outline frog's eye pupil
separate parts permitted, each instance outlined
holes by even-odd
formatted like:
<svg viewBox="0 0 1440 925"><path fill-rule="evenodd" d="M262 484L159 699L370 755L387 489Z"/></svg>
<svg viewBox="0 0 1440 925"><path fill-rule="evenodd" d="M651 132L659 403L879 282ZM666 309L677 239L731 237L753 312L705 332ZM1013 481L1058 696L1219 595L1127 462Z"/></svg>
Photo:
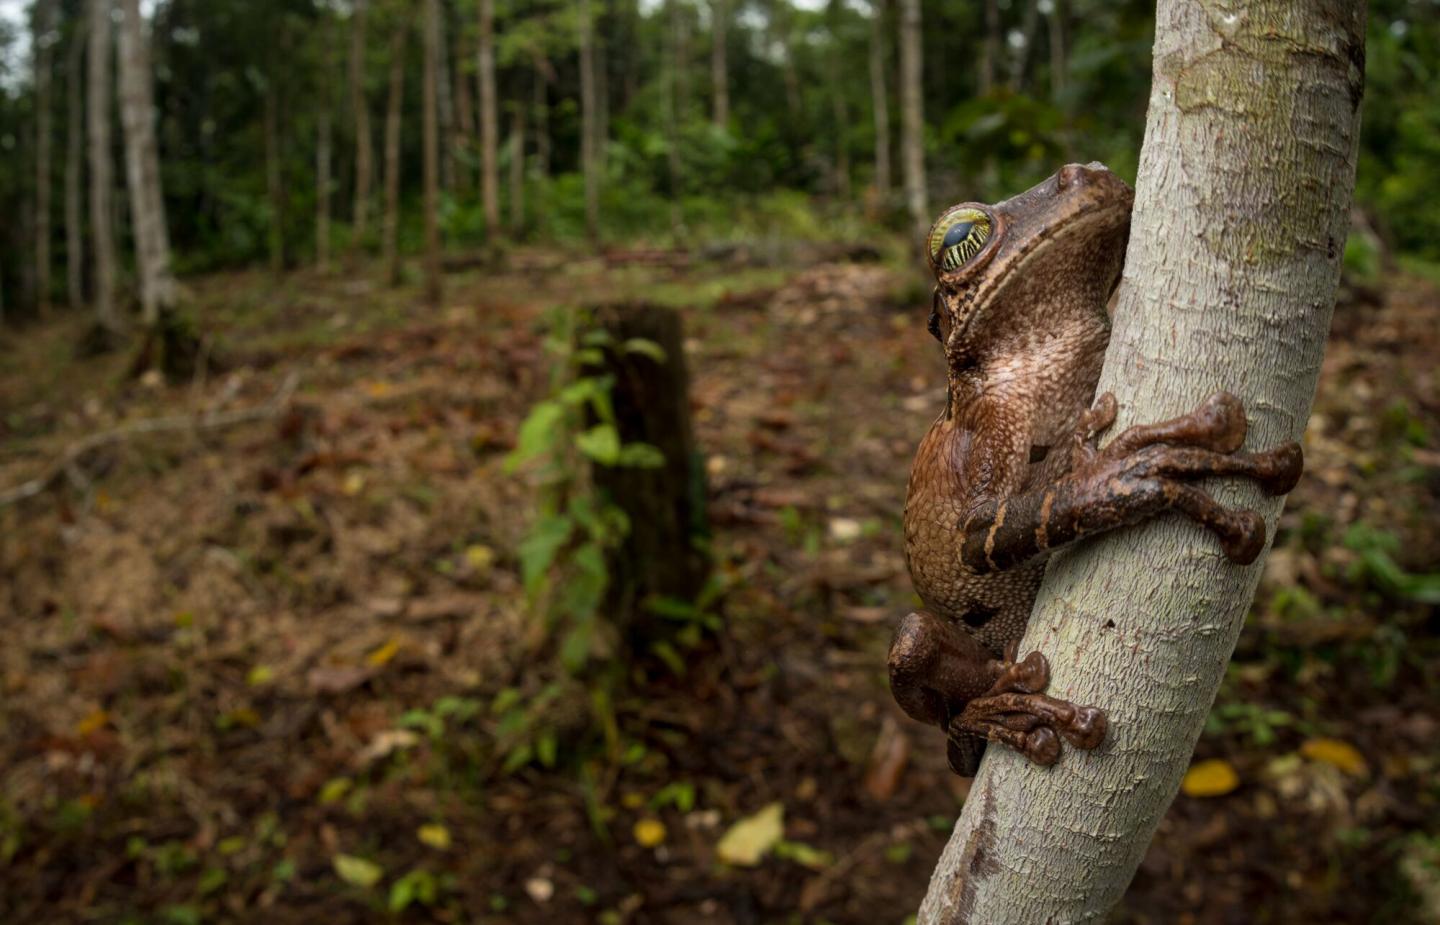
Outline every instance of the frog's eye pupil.
<svg viewBox="0 0 1440 925"><path fill-rule="evenodd" d="M931 234L931 258L941 270L955 270L971 260L983 247L990 236L992 227L989 215L981 210L969 208L961 208L948 213L937 225Z"/></svg>

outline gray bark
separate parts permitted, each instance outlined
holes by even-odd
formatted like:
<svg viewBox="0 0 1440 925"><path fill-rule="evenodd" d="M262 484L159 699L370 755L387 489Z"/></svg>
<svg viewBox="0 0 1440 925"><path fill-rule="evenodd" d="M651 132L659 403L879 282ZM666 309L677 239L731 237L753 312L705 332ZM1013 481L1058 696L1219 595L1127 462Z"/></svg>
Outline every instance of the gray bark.
<svg viewBox="0 0 1440 925"><path fill-rule="evenodd" d="M132 218L139 273L143 324L154 327L163 312L175 307L176 285L173 275L155 132L156 117L151 84L150 60L138 0L121 0L124 14L119 37L121 107Z"/></svg>
<svg viewBox="0 0 1440 925"><path fill-rule="evenodd" d="M439 41L439 0L424 0L424 27L423 108L422 112L425 257L425 275L424 292L426 303L438 308L442 294L440 240L438 221L439 193L439 146L436 77L436 64Z"/></svg>
<svg viewBox="0 0 1440 925"><path fill-rule="evenodd" d="M1313 400L1334 300L1354 178L1364 47L1364 0L1321 0L1305 4L1266 0L1218 6L1198 0L1160 0L1154 73L1132 236L1100 391L1114 391L1121 413L1112 430L1181 413L1215 390L1227 389L1244 399L1251 418L1249 449L1300 438ZM1164 518L1083 542L1052 561L1020 652L1038 649L1051 660L1053 695L1108 710L1109 738L1096 752L1067 751L1057 766L1039 769L1004 748L989 749L919 915L919 923L1099 922L1120 900L1183 776L1252 599L1264 560L1243 568L1225 561L1213 537L1181 518ZM1256 508L1272 527L1283 501L1261 497L1254 486L1228 481L1211 486L1223 504Z"/></svg>
<svg viewBox="0 0 1440 925"><path fill-rule="evenodd" d="M889 100L885 76L886 66L884 21L885 17L885 0L872 0L872 28L869 52L869 65L875 140L874 186L877 196L883 200L889 198L891 181Z"/></svg>
<svg viewBox="0 0 1440 925"><path fill-rule="evenodd" d="M84 109L82 74L86 44L86 28L84 19L78 21L72 37L66 65L67 95L67 124L65 182L65 201L67 300L72 310L79 310L84 304L83 280L84 248L82 193L83 177Z"/></svg>
<svg viewBox="0 0 1440 925"><path fill-rule="evenodd" d="M36 118L36 196L35 215L36 301L38 315L48 317L51 295L51 203L52 181L51 146L52 137L51 78L51 50L53 46L54 0L37 0L34 11L33 51Z"/></svg>
<svg viewBox="0 0 1440 925"><path fill-rule="evenodd" d="M104 329L115 330L119 325L114 303L115 269L112 205L113 174L111 157L110 126L111 0L89 0L89 44L87 112L90 172L90 215L94 255L94 305L98 322Z"/></svg>
<svg viewBox="0 0 1440 925"><path fill-rule="evenodd" d="M361 247L368 230L369 208L371 193L371 135L364 76L366 0L353 0L349 77L353 126L355 135L355 177L352 239L354 247Z"/></svg>
<svg viewBox="0 0 1440 925"><path fill-rule="evenodd" d="M727 39L729 8L727 0L711 0L712 22L711 74L713 107L712 116L715 125L722 128L728 125L730 114L730 105L728 81Z"/></svg>
<svg viewBox="0 0 1440 925"><path fill-rule="evenodd" d="M477 59L479 86L479 113L481 144L481 185L487 237L493 241L497 236L500 223L498 144L498 107L496 87L494 37L493 32L494 0L478 0L478 23L479 29Z"/></svg>
<svg viewBox="0 0 1440 925"><path fill-rule="evenodd" d="M592 243L597 241L599 233L599 169L595 127L596 109L595 62L591 0L579 0L578 29L582 129L581 127L581 158L584 181L585 212L587 232Z"/></svg>
<svg viewBox="0 0 1440 925"><path fill-rule="evenodd" d="M922 76L921 15L920 0L900 0L900 57L901 147L906 201L914 233L918 236L924 236L929 220L926 197Z"/></svg>

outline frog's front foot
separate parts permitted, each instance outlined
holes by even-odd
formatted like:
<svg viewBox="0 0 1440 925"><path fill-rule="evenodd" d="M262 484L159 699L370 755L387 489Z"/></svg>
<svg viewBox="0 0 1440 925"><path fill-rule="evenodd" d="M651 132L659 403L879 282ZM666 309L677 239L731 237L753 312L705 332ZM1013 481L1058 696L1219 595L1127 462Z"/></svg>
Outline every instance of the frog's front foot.
<svg viewBox="0 0 1440 925"><path fill-rule="evenodd" d="M968 702L960 713L951 719L949 729L952 762L968 766L978 762L977 737L1006 744L1037 764L1049 766L1059 758L1062 738L1076 748L1093 749L1103 741L1108 726L1104 712L1092 706L1079 706L1042 693L1050 679L1048 662L1040 652L1031 652L1023 660L1015 661L1014 645L1007 652L998 678L986 693Z"/></svg>
<svg viewBox="0 0 1440 925"><path fill-rule="evenodd" d="M1128 428L1101 450L1097 438L1116 418L1115 400L1108 392L1098 398L1094 407L1083 416L1075 435L1070 502L1075 536L1133 522L1164 509L1177 510L1216 534L1227 557L1243 565L1255 560L1265 543L1265 524L1255 511L1226 509L1191 481L1212 476L1237 476L1254 480L1267 494L1280 495L1291 491L1304 468L1300 445L1291 442L1252 454L1238 451L1248 431L1243 405L1234 395L1218 391L1190 413L1164 422Z"/></svg>

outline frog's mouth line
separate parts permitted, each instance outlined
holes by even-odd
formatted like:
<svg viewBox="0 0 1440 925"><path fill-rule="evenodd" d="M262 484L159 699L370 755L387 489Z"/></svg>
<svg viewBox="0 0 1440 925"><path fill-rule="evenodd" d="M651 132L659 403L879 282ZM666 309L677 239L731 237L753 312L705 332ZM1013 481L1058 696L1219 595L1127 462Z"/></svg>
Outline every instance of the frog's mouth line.
<svg viewBox="0 0 1440 925"><path fill-rule="evenodd" d="M958 342L984 313L979 307L991 303L991 295L1004 287L1012 277L1027 270L1038 254L1043 252L1043 245L1054 239L1043 234L1038 236L994 278L989 280L974 291L967 303L972 307L963 318L957 318L949 338L949 342ZM1128 244L1128 220L1133 203L1120 204L1105 202L1094 202L1073 214L1067 223L1072 232L1079 232L1118 212L1123 212L1126 217L1126 239ZM1000 221L987 244L997 249L1003 246L1007 223ZM1103 315L1106 309L1102 303L1100 310Z"/></svg>

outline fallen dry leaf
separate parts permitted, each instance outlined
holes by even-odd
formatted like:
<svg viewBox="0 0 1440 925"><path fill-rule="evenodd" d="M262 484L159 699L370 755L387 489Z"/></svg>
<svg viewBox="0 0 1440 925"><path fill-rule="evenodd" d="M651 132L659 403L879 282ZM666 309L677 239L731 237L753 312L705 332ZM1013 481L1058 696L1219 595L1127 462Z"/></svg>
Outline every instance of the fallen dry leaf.
<svg viewBox="0 0 1440 925"><path fill-rule="evenodd" d="M775 802L766 806L756 813L738 821L722 836L716 848L718 858L724 863L739 866L756 866L783 836L783 803Z"/></svg>
<svg viewBox="0 0 1440 925"><path fill-rule="evenodd" d="M1212 759L1196 763L1186 773L1181 786L1182 792L1191 797L1202 798L1221 796L1230 793L1238 787L1240 782L1238 774L1230 763L1222 759Z"/></svg>

